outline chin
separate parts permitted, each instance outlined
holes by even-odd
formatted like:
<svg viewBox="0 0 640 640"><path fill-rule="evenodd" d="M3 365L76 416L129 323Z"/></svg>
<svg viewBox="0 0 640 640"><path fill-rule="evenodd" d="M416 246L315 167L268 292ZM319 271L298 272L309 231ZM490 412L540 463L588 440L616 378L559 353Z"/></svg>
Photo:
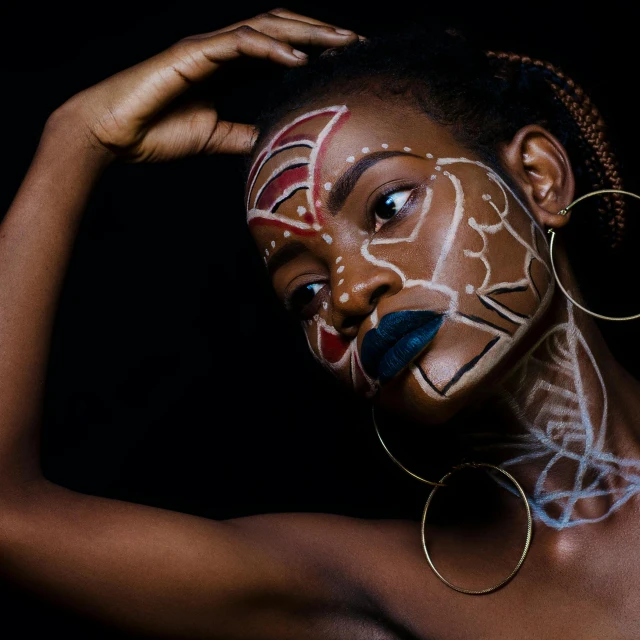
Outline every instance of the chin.
<svg viewBox="0 0 640 640"><path fill-rule="evenodd" d="M455 418L458 414L486 401L488 394L492 394L495 390L499 372L503 370L502 362L505 358L500 358L500 362L494 362L491 367L489 361L467 378L463 379L452 389L444 393L425 384L424 368L420 371L420 361L412 365L381 387L376 397L376 401L382 409L418 425L431 426L443 425Z"/></svg>
<svg viewBox="0 0 640 640"><path fill-rule="evenodd" d="M421 425L429 426L443 425L452 419L472 402L473 394L464 389L458 390L449 397L434 397L426 394L416 379L414 372L410 368L404 371L395 378L384 385L377 394L376 401L382 409L404 420Z"/></svg>

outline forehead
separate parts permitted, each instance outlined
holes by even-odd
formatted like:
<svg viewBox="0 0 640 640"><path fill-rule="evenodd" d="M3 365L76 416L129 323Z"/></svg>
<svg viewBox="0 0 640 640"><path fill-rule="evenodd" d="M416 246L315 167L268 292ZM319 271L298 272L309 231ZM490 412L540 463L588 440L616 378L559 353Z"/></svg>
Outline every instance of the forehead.
<svg viewBox="0 0 640 640"><path fill-rule="evenodd" d="M445 153L445 147L459 147L448 128L438 125L411 103L398 100L386 100L373 96L360 96L352 99L336 99L325 104L317 103L303 109L297 109L276 126L256 154L250 173L247 185L248 192L260 187L271 165L276 163L276 157L288 149L296 148L299 152L304 153L304 147L308 148L311 157L314 145L320 147L324 168L331 168L332 162L343 160L367 147L372 150L384 138L388 144L413 141L440 148Z"/></svg>
<svg viewBox="0 0 640 640"><path fill-rule="evenodd" d="M425 114L412 105L396 100L385 100L371 96L361 97L324 104L318 104L292 112L288 118L277 126L256 154L247 183L246 202L249 226L254 227L278 227L287 237L292 234L299 236L316 235L322 228L327 217L326 202L329 192L340 176L365 156L377 153L408 152L438 156L452 155L461 148L447 128L435 123Z"/></svg>

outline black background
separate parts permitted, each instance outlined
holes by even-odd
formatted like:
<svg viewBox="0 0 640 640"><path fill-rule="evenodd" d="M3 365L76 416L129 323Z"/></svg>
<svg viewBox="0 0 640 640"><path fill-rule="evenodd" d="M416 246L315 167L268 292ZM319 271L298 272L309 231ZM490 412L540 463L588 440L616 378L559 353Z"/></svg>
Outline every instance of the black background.
<svg viewBox="0 0 640 640"><path fill-rule="evenodd" d="M298 326L278 307L246 228L242 206L242 160L213 156L159 165L115 165L107 171L88 206L72 256L53 335L44 413L43 461L47 477L76 490L218 518L277 511L328 511L366 517L417 516L425 493L389 464L375 439L366 407L338 388L312 360ZM239 1L221 7L219 3L86 3L81 6L14 4L0 10L2 173L0 203L5 211L26 171L48 114L74 93L157 52L186 35L209 31L272 8L264 3ZM367 34L410 23L437 20L480 35L491 49L525 52L557 63L590 93L609 124L629 188L638 189L637 130L637 12L630 3L606 2L597 14L580 4L477 3L470 7L456 2L418 3L396 0L392 3L290 2L288 8ZM8 639L42 631L64 633L69 637L115 637L114 633L4 586L0 592L1 634ZM227 74L222 104L227 116L250 119L259 107L263 84L243 70L241 75ZM614 352L638 375L638 326L603 326ZM637 261L630 260L623 274L602 268L603 288L639 302Z"/></svg>

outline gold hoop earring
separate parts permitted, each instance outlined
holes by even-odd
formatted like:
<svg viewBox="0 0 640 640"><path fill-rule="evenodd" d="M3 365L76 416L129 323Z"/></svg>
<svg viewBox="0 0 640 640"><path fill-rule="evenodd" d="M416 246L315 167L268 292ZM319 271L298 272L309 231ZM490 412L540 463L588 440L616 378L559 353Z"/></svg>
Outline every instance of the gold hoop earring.
<svg viewBox="0 0 640 640"><path fill-rule="evenodd" d="M384 449L393 462L401 469L414 478L423 483L436 487L442 487L447 486L439 482L431 481L423 478L412 472L403 465L390 451L381 436L378 425L375 418L375 407L372 407L372 419L376 433Z"/></svg>
<svg viewBox="0 0 640 640"><path fill-rule="evenodd" d="M511 580L520 569L529 551L532 536L533 524L530 506L521 486L512 475L500 467L487 463L468 462L455 466L446 474L442 477L438 486L434 486L428 497L423 513L421 530L423 549L430 567L439 579L450 588L458 592L471 595L484 595L495 591ZM429 554L426 539L426 521L428 509L439 486L446 486L445 482L453 473L465 468L487 468L495 470L506 476L514 485L518 491L524 503L527 515L527 530L525 544L521 555L514 569L496 585L482 589L469 589L455 585L442 576L435 566Z"/></svg>
<svg viewBox="0 0 640 640"><path fill-rule="evenodd" d="M605 320L614 321L625 321L640 319L640 313L634 315L621 317L606 316L592 311L583 306L574 299L565 288L561 282L554 263L553 254L554 244L556 233L554 229L549 229L549 233L551 237L549 247L550 259L554 277L559 287L565 296L577 307L586 313L594 317ZM558 212L558 215L564 216L578 203L590 197L610 193L617 193L633 197L640 200L640 196L634 193L615 189L605 189L588 193L578 198L566 207Z"/></svg>
<svg viewBox="0 0 640 640"><path fill-rule="evenodd" d="M455 466L437 482L429 481L415 474L402 465L390 451L382 439L375 417L375 407L372 406L372 416L375 429L382 446L395 464L414 478L433 487L426 501L421 522L421 534L423 550L430 567L435 574L446 586L460 593L471 595L484 595L495 591L510 581L522 567L529 550L532 537L533 521L530 507L525 493L521 486L512 475L500 467L487 463L465 462ZM527 516L527 530L525 544L521 555L515 567L508 576L495 585L482 589L469 589L453 584L438 571L431 558L428 549L426 535L426 521L429 508L437 490L448 485L444 482L455 472L465 468L481 469L485 468L496 470L508 478L516 488L524 503Z"/></svg>

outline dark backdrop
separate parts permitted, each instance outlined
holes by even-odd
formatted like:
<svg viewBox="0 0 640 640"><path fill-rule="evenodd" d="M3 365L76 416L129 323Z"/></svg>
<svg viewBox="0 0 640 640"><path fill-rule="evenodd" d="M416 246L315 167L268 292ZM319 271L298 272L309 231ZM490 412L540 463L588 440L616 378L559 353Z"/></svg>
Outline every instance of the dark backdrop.
<svg viewBox="0 0 640 640"><path fill-rule="evenodd" d="M367 517L418 516L425 495L386 460L373 433L366 407L342 392L308 355L302 334L276 303L246 228L241 202L242 162L235 158L198 158L162 165L116 165L108 170L88 207L72 257L54 331L45 402L43 460L48 477L76 490L218 518L285 510L321 510ZM0 68L3 175L0 188L2 211L6 210L28 166L47 115L72 94L155 53L188 34L209 31L271 8L268 4L240 0L220 9L220 3L86 3L81 10L54 3L44 8L21 2L1 8ZM472 9L456 2L424 3L398 0L385 4L348 6L343 2L289 2L288 8L368 34L409 23L439 20L485 38L488 48L524 52L556 62L588 90L608 121L630 188L637 188L637 56L637 10L622 2L606 2L600 14L553 4L485 3ZM3 586L0 591L1 635L10 638L46 631L64 633L69 637L115 637L114 633ZM226 112L249 120L259 106L265 80L245 75L229 82L222 104ZM637 375L638 323L634 327L604 326L614 351ZM603 270L604 289L639 301L637 262L629 261L624 274Z"/></svg>

